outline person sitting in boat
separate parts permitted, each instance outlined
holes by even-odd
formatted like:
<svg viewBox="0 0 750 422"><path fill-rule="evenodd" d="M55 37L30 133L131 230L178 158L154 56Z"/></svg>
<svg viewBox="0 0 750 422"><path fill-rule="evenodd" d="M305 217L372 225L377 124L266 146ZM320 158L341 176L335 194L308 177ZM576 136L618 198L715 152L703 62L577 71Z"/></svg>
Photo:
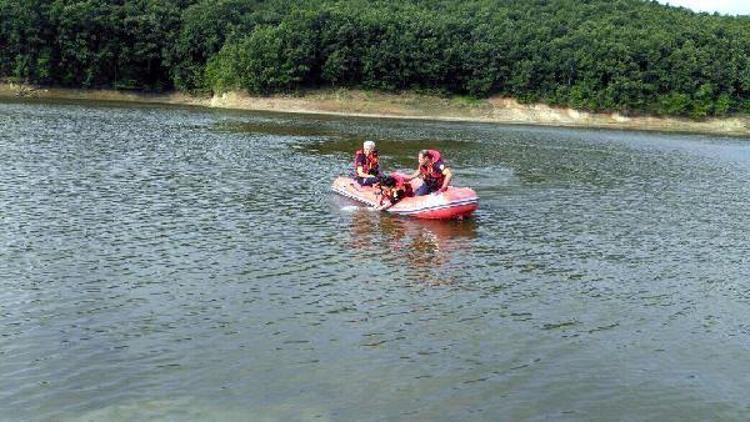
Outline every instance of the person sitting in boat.
<svg viewBox="0 0 750 422"><path fill-rule="evenodd" d="M416 196L420 196L427 195L433 192L442 192L446 191L452 178L452 172L443 162L440 152L436 150L423 150L419 152L418 158L419 166L416 172L410 176L406 178L407 182L415 178L419 177L423 179L423 183L415 192Z"/></svg>
<svg viewBox="0 0 750 422"><path fill-rule="evenodd" d="M381 197L379 210L384 210L391 207L406 197L413 197L414 193L411 184L407 182L405 177L396 173L392 173L392 174L383 178L376 186L381 187Z"/></svg>
<svg viewBox="0 0 750 422"><path fill-rule="evenodd" d="M379 157L373 141L366 141L363 145L363 149L356 151L354 163L355 171L355 180L362 186L371 186L378 182L381 175L379 165Z"/></svg>

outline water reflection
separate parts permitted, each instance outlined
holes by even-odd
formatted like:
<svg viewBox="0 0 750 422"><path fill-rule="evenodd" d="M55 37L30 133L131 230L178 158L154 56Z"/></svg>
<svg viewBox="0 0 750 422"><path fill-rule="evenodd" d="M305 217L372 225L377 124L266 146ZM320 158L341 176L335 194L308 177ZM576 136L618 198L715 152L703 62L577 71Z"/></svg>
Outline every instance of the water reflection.
<svg viewBox="0 0 750 422"><path fill-rule="evenodd" d="M375 256L381 256L390 265L396 265L405 270L409 278L425 284L435 285L452 283L451 270L457 264L454 260L457 253L465 253L469 251L476 236L476 222L472 219L461 221L437 221L412 219L374 212L364 208L359 208L351 215L350 244L356 250Z"/></svg>

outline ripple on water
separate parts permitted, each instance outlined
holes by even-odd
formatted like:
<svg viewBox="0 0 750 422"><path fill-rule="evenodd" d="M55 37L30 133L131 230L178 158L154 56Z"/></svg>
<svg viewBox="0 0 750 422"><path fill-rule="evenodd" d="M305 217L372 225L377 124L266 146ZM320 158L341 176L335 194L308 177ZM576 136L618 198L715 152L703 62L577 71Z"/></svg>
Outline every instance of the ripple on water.
<svg viewBox="0 0 750 422"><path fill-rule="evenodd" d="M409 122L198 111L178 108L146 108L13 103L0 105L0 220L0 372L2 413L21 419L239 418L250 413L269 419L361 419L363 414L441 420L502 417L516 419L668 416L733 418L747 408L747 381L735 375L747 366L748 251L748 147L742 141L697 137L432 122ZM351 152L365 139L377 140L386 168L412 169L417 149L439 147L457 172L457 184L475 186L482 200L475 219L461 222L423 222L374 213L331 195L329 181L351 169Z"/></svg>

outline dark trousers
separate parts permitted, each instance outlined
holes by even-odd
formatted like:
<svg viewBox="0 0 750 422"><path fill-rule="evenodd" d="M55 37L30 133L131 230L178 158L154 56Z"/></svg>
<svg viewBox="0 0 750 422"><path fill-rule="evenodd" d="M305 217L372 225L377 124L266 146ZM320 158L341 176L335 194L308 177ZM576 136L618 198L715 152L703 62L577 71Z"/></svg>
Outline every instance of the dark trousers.
<svg viewBox="0 0 750 422"><path fill-rule="evenodd" d="M438 191L441 187L438 183L434 182L425 182L415 191L415 195L418 196L422 196L430 194L430 193Z"/></svg>
<svg viewBox="0 0 750 422"><path fill-rule="evenodd" d="M361 186L371 186L376 183L380 180L376 177L367 178L367 179L360 177L355 177L355 181Z"/></svg>

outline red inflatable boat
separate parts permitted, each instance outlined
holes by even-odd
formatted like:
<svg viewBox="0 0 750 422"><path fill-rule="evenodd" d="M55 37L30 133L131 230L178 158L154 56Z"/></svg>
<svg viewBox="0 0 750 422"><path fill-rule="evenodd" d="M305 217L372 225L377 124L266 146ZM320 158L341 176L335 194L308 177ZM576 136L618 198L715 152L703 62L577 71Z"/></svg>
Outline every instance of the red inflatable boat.
<svg viewBox="0 0 750 422"><path fill-rule="evenodd" d="M470 216L478 207L478 198L474 190L467 188L458 188L451 186L444 192L405 198L386 211L394 214L425 219L460 219ZM339 177L332 183L332 190L339 194L372 207L377 207L380 203L379 189L360 185L350 177ZM421 179L415 179L410 182L415 191L421 184Z"/></svg>

